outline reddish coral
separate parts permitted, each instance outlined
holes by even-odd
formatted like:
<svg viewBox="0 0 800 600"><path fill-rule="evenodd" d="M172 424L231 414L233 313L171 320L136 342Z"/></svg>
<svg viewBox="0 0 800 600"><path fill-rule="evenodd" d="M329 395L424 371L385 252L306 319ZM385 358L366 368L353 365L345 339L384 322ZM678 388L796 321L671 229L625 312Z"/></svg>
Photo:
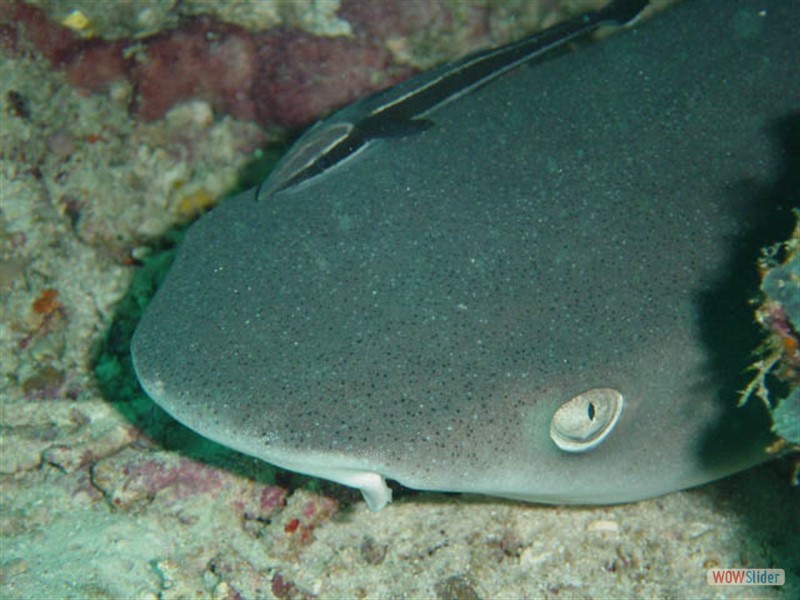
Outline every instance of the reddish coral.
<svg viewBox="0 0 800 600"><path fill-rule="evenodd" d="M303 600L316 598L315 595L298 587L294 582L285 579L281 573L276 573L271 580L271 591L274 596L282 600Z"/></svg>
<svg viewBox="0 0 800 600"><path fill-rule="evenodd" d="M291 598L296 590L296 586L290 581L286 581L280 573L276 573L273 577L271 583L271 589L272 593L275 597L280 599Z"/></svg>
<svg viewBox="0 0 800 600"><path fill-rule="evenodd" d="M73 33L67 28L51 22L41 10L25 3L19 2L9 2L5 0L0 3L0 25L7 30L4 37L14 52L20 53L20 28L23 37L39 51L48 60L57 65L74 50L79 41ZM13 27L15 32L10 33Z"/></svg>
<svg viewBox="0 0 800 600"><path fill-rule="evenodd" d="M284 527L284 532L290 534L296 532L300 524L299 519L293 517Z"/></svg>
<svg viewBox="0 0 800 600"><path fill-rule="evenodd" d="M95 484L116 507L128 508L138 504L150 502L157 496L168 503L199 495L216 493L223 487L225 475L215 468L193 460L164 453L143 453L139 450L129 448L94 464L92 471L93 480Z"/></svg>
<svg viewBox="0 0 800 600"><path fill-rule="evenodd" d="M255 99L253 93L254 82L257 76L255 40L244 30L234 26L214 22L205 18L192 21L181 30L165 32L149 39L141 61L129 72L137 91L136 112L140 117L149 120L161 117L175 103L192 98L207 100L217 111L230 114L244 120L252 120L256 118Z"/></svg>
<svg viewBox="0 0 800 600"><path fill-rule="evenodd" d="M220 486L220 474L213 468L189 459L181 459L177 466L166 464L160 460L147 460L133 467L125 474L130 476L130 481L137 481L154 494L166 488L173 488L176 498L182 498L198 494L203 494L217 491Z"/></svg>
<svg viewBox="0 0 800 600"><path fill-rule="evenodd" d="M313 534L316 528L329 520L338 509L338 503L333 499L322 496L315 496L299 505L294 507L294 513L300 508L301 517L295 517L288 520L284 526L284 532L289 535L294 534L292 544L296 547L305 546L311 543L314 538Z"/></svg>
<svg viewBox="0 0 800 600"><path fill-rule="evenodd" d="M33 310L38 314L46 316L52 313L61 307L60 303L56 299L58 292L56 289L48 288L43 290L39 297L34 302L32 306Z"/></svg>
<svg viewBox="0 0 800 600"><path fill-rule="evenodd" d="M111 81L128 77L128 72L132 63L130 60L126 60L123 55L125 44L121 42L109 43L98 40L76 44L68 61L64 64L67 81L75 87L92 92L103 92Z"/></svg>
<svg viewBox="0 0 800 600"><path fill-rule="evenodd" d="M263 125L304 126L324 112L408 77L413 70L397 65L386 45L400 46L408 40L439 34L452 35L458 23L457 43L467 50L486 38L490 13L488 6L461 7L458 20L454 19L451 4L445 0L409 0L401 2L379 2L350 0L343 3L338 16L352 24L354 35L345 37L316 36L292 28L255 32L206 17L187 19L180 26L143 39L114 41L79 39L66 28L48 21L41 10L23 3L5 3L0 20L0 42L5 47L18 48L20 35L55 65L65 69L68 82L90 92L103 91L112 80L125 78L135 91L131 103L132 113L146 120L161 118L176 103L194 98L206 100L219 113L227 113L244 120L254 120Z"/></svg>
<svg viewBox="0 0 800 600"><path fill-rule="evenodd" d="M268 515L285 506L287 491L286 489L274 486L265 486L260 495L259 500L260 508L263 514Z"/></svg>
<svg viewBox="0 0 800 600"><path fill-rule="evenodd" d="M242 28L203 17L188 20L177 29L165 31L142 40L103 41L78 39L70 30L49 21L40 10L25 4L8 3L0 18L0 39L4 47L16 49L21 35L55 66L64 69L69 83L89 92L103 91L115 79L125 78L134 88L131 109L134 114L145 120L159 119L176 103L195 98L209 102L219 114L230 114L242 120L255 120L263 125L297 126L306 124L326 110L346 103L371 91L393 84L411 73L410 69L394 68L391 54L377 41L368 40L366 35L349 38L316 37L293 29L252 33Z"/></svg>
<svg viewBox="0 0 800 600"><path fill-rule="evenodd" d="M262 70L255 90L258 97L264 99L258 106L258 122L278 122L283 125L295 126L307 123L328 109L345 104L367 93L390 85L410 75L410 69L392 70L393 59L388 51L363 39L319 38L301 33L280 33L262 38L259 54Z"/></svg>

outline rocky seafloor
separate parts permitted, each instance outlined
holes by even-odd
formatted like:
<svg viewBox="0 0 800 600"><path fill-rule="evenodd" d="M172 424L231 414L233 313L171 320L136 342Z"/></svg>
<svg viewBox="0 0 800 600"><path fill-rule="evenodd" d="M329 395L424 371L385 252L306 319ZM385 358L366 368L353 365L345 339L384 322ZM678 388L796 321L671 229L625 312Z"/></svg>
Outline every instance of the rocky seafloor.
<svg viewBox="0 0 800 600"><path fill-rule="evenodd" d="M627 506L560 508L473 496L402 492L383 512L370 513L357 493L330 483L288 473L212 444L173 422L139 391L126 358L130 333L184 225L235 189L257 182L293 128L307 124L322 112L425 67L488 43L502 43L596 2L346 2L302 0L281 2L10 2L0 0L0 490L0 598L592 598L629 597L800 598L800 502L789 482L791 466L779 461L714 484ZM784 587L708 587L705 570L712 567L783 567L788 581Z"/></svg>

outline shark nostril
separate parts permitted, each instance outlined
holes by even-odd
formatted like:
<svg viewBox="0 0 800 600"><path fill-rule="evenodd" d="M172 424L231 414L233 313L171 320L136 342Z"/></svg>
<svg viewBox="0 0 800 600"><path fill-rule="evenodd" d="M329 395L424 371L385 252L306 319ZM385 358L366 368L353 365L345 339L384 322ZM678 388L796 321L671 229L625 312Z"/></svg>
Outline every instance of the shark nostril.
<svg viewBox="0 0 800 600"><path fill-rule="evenodd" d="M551 419L550 434L553 441L561 450L573 453L585 452L598 446L608 435L615 426L622 412L624 401L623 396L616 390L609 388L593 388L574 397L563 404L556 411Z"/></svg>

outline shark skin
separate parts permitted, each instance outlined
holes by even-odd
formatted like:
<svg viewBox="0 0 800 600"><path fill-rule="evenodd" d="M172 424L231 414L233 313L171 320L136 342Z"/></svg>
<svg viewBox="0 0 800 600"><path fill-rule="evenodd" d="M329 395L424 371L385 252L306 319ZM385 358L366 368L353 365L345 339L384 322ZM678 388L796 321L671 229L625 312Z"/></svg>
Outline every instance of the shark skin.
<svg viewBox="0 0 800 600"><path fill-rule="evenodd" d="M800 97L800 3L700 0L682 4L604 41L520 66L424 115L432 124L412 134L376 139L355 155L295 186L278 179L224 202L191 227L170 272L146 311L132 342L134 365L145 392L180 422L213 440L282 467L360 488L370 508L378 510L392 499L386 478L413 489L478 493L544 503L597 504L629 502L699 485L768 460L769 419L759 402L735 408L755 338L748 302L758 283L747 274L761 247L791 229L788 195L778 188L787 158L781 139L797 135ZM347 119L359 122L352 106Z"/></svg>

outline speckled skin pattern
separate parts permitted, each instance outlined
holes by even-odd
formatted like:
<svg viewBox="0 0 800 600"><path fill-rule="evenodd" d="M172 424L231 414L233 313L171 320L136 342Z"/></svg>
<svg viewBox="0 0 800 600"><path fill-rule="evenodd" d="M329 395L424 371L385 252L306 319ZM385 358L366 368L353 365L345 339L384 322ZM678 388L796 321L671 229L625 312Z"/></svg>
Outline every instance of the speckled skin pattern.
<svg viewBox="0 0 800 600"><path fill-rule="evenodd" d="M800 107L797 3L690 2L609 41L518 70L431 115L436 125L418 135L377 143L352 162L297 189L258 199L250 192L228 201L194 225L172 270L139 327L133 343L135 366L146 391L179 420L213 439L276 464L322 475L327 468L374 472L414 488L478 492L548 502L595 503L630 501L698 484L763 461L760 405L734 414L738 371L747 364L747 281L738 279L735 260L764 237L764 228L790 218L785 206L743 184L749 180L764 188L781 177L781 147L769 128ZM627 406L615 429L599 448L582 455L565 455L548 438L549 419L560 404L593 387L611 387L623 393Z"/></svg>

